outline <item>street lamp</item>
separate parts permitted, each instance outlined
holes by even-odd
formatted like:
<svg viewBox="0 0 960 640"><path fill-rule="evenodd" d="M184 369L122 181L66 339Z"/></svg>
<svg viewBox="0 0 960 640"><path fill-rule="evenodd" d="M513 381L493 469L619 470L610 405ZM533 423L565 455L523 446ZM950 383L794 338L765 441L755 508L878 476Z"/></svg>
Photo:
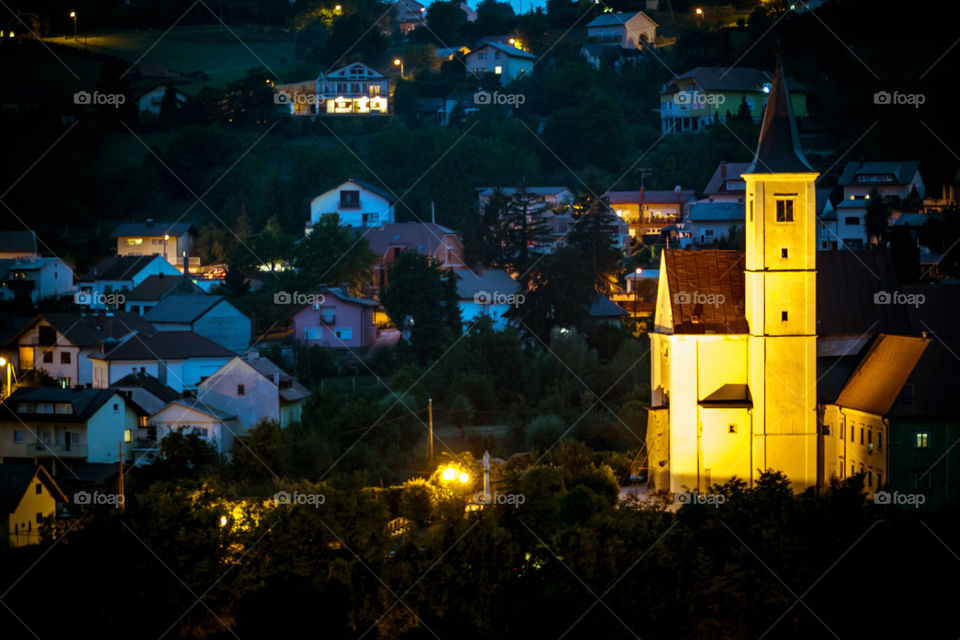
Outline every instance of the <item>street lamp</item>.
<svg viewBox="0 0 960 640"><path fill-rule="evenodd" d="M163 247L163 253L164 259L169 261L167 255L167 243L169 239L169 234L165 234L163 238L164 242Z"/></svg>
<svg viewBox="0 0 960 640"><path fill-rule="evenodd" d="M702 27L703 19L703 12L702 8L697 7L695 11L697 15L699 18L699 22Z"/></svg>
<svg viewBox="0 0 960 640"><path fill-rule="evenodd" d="M394 65L399 67L400 68L400 72L401 80L404 76L403 60L401 58L397 58L393 60L394 64Z"/></svg>
<svg viewBox="0 0 960 640"><path fill-rule="evenodd" d="M470 479L469 474L464 471L459 471L455 467L451 466L443 470L441 477L444 481L449 482L459 481L462 485L468 483Z"/></svg>
<svg viewBox="0 0 960 640"><path fill-rule="evenodd" d="M75 41L78 40L77 21L77 15L75 11L71 11L69 15L73 21L74 29L74 37Z"/></svg>
<svg viewBox="0 0 960 640"><path fill-rule="evenodd" d="M11 379L12 367L10 362L4 357L0 357L0 367L4 367L6 370L6 385L5 385L2 397L4 399L11 395Z"/></svg>
<svg viewBox="0 0 960 640"><path fill-rule="evenodd" d="M634 298L634 319L636 325L638 318L638 289L639 279L642 273L642 268L638 267L635 270L635 277L633 282Z"/></svg>

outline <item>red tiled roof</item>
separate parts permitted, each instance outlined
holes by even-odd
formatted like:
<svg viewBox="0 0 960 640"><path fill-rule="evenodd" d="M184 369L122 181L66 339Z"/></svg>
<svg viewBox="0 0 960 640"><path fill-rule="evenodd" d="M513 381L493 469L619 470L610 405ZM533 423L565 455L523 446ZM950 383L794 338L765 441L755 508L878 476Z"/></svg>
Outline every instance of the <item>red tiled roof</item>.
<svg viewBox="0 0 960 640"><path fill-rule="evenodd" d="M666 272L671 300L674 333L690 334L724 333L733 334L748 334L748 328L744 313L744 291L743 252L731 250L702 250L698 251L664 250Z"/></svg>
<svg viewBox="0 0 960 640"><path fill-rule="evenodd" d="M925 338L879 334L856 370L847 382L836 401L839 406L880 415L887 414L930 341Z"/></svg>

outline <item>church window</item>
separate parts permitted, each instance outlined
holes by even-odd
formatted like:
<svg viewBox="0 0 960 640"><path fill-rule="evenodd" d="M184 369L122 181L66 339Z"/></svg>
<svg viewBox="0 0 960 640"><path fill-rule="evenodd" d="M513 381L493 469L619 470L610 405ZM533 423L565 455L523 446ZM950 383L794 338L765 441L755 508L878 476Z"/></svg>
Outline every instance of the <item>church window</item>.
<svg viewBox="0 0 960 640"><path fill-rule="evenodd" d="M782 322L784 322L788 321L788 311L782 311L781 314L781 318Z"/></svg>
<svg viewBox="0 0 960 640"><path fill-rule="evenodd" d="M776 199L777 222L793 222L794 218L794 201L791 199Z"/></svg>
<svg viewBox="0 0 960 640"><path fill-rule="evenodd" d="M736 433L737 431L737 425L735 424L729 424L728 429L729 429L729 433Z"/></svg>
<svg viewBox="0 0 960 640"><path fill-rule="evenodd" d="M788 249L786 248L781 248L781 258L785 259L788 258Z"/></svg>

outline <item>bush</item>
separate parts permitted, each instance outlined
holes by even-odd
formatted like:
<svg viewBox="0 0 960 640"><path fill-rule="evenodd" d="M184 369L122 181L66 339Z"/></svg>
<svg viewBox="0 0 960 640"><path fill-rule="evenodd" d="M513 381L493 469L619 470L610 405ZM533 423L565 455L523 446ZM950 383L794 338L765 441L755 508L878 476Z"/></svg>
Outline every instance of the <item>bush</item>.
<svg viewBox="0 0 960 640"><path fill-rule="evenodd" d="M437 493L435 488L425 480L418 478L407 481L402 487L400 499L400 515L412 521L419 526L426 526L434 515L437 504Z"/></svg>
<svg viewBox="0 0 960 640"><path fill-rule="evenodd" d="M538 449L544 451L550 448L562 438L567 430L567 427L561 419L555 415L544 415L536 418L527 426L525 437L525 445L530 449Z"/></svg>

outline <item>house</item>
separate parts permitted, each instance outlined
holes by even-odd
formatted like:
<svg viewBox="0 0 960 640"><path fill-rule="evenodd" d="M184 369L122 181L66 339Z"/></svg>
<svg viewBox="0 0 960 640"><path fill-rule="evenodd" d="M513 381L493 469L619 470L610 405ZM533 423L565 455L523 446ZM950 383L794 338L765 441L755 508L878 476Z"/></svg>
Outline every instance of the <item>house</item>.
<svg viewBox="0 0 960 640"><path fill-rule="evenodd" d="M310 218L304 233L309 236L314 224L318 222L322 216L338 214L340 224L356 228L362 228L394 223L396 197L388 191L365 181L351 178L339 185L313 198L310 203Z"/></svg>
<svg viewBox="0 0 960 640"><path fill-rule="evenodd" d="M244 436L262 420L274 420L285 427L301 419L303 406L310 394L309 390L271 361L253 352L245 358L235 357L201 384L197 391L197 399L205 405L235 416L236 435Z"/></svg>
<svg viewBox="0 0 960 640"><path fill-rule="evenodd" d="M316 93L317 113L322 115L345 114L383 115L388 113L389 80L386 76L359 62L355 62L328 73L321 73L316 80Z"/></svg>
<svg viewBox="0 0 960 640"><path fill-rule="evenodd" d="M10 259L0 259L0 301L22 300L35 303L47 299L74 294L73 269L57 257L21 257Z"/></svg>
<svg viewBox="0 0 960 640"><path fill-rule="evenodd" d="M204 379L211 375L234 356L233 352L195 333L188 331L158 331L152 335L136 333L126 337L116 346L88 356L92 363L92 386L97 389L106 389L131 373L149 374L179 393L192 390Z"/></svg>
<svg viewBox="0 0 960 640"><path fill-rule="evenodd" d="M144 410L147 414L152 415L174 400L179 398L180 394L151 375L137 372L126 375L110 385L110 387L119 391L124 397Z"/></svg>
<svg viewBox="0 0 960 640"><path fill-rule="evenodd" d="M643 12L628 12L602 13L586 25L588 42L594 44L622 47L628 49L640 49L655 43L657 23Z"/></svg>
<svg viewBox="0 0 960 640"><path fill-rule="evenodd" d="M117 256L142 256L159 255L172 265L182 264L182 258L185 253L188 257L194 254L194 243L197 233L192 224L187 222L165 223L148 219L143 223L125 223L117 225L111 236L117 239Z"/></svg>
<svg viewBox="0 0 960 640"><path fill-rule="evenodd" d="M37 244L35 232L31 230L23 230L21 231L0 231L0 260L7 260L12 259L38 257Z"/></svg>
<svg viewBox="0 0 960 640"><path fill-rule="evenodd" d="M131 255L106 258L86 273L77 277L75 301L78 305L94 309L121 309L125 307L125 294L138 286L151 275L180 276L180 271L160 255Z"/></svg>
<svg viewBox="0 0 960 640"><path fill-rule="evenodd" d="M303 346L317 346L364 351L372 345L377 335L374 316L377 305L375 301L352 296L345 287L337 288L321 287L322 301L302 307L292 315L294 341Z"/></svg>
<svg viewBox="0 0 960 640"><path fill-rule="evenodd" d="M583 44L580 50L580 54L594 70L600 70L601 66L611 66L618 71L626 64L635 65L643 59L643 54L641 49L623 47L618 45L598 44Z"/></svg>
<svg viewBox="0 0 960 640"><path fill-rule="evenodd" d="M561 186L546 186L542 187L526 187L525 192L537 197L536 210L560 212L568 211L573 204L574 194L569 188ZM478 198L478 211L483 212L490 198L498 188L493 187L476 187ZM512 187L504 187L499 189L506 197L511 197L517 193L518 188Z"/></svg>
<svg viewBox="0 0 960 640"><path fill-rule="evenodd" d="M164 97L168 89L167 85L160 85L137 95L136 99L141 117L150 117L159 118ZM188 96L180 91L173 89L176 99L178 107L182 107L188 100Z"/></svg>
<svg viewBox="0 0 960 640"><path fill-rule="evenodd" d="M0 520L3 524L0 530L5 534L0 546L11 548L39 544L41 540L40 532L46 518L56 518L58 504L65 504L70 501L43 465L6 465L0 465Z"/></svg>
<svg viewBox="0 0 960 640"><path fill-rule="evenodd" d="M479 46L465 56L466 75L478 77L491 72L499 76L500 85L505 85L515 79L523 77L532 72L536 56L512 45L492 42L487 42Z"/></svg>
<svg viewBox="0 0 960 640"><path fill-rule="evenodd" d="M609 191L604 194L612 210L629 225L629 234L631 238L641 238L645 235L659 235L664 227L681 222L688 213L690 204L695 198L695 192L691 190L684 190L678 185L672 190L647 190L643 188L637 191Z"/></svg>
<svg viewBox="0 0 960 640"><path fill-rule="evenodd" d="M745 204L736 202L713 202L704 200L695 202L690 205L689 212L684 221L684 229L690 232L694 243L700 245L709 245L714 244L723 237L731 238L736 230L743 231L745 226Z"/></svg>
<svg viewBox="0 0 960 640"><path fill-rule="evenodd" d="M660 99L661 133L680 133L700 131L720 120L724 120L737 114L741 103L745 103L754 122L760 122L771 88L771 74L758 69L742 67L697 67L674 78L662 87ZM806 87L795 80L788 78L793 111L801 117L806 117Z"/></svg>
<svg viewBox="0 0 960 640"><path fill-rule="evenodd" d="M623 318L630 314L604 294L597 293L592 303L588 312L589 318L592 321L616 327L619 327Z"/></svg>
<svg viewBox="0 0 960 640"><path fill-rule="evenodd" d="M125 311L137 313L142 315L168 297L174 295L205 295L204 291L189 278L185 276L169 276L162 273L147 277L144 281L125 294Z"/></svg>
<svg viewBox="0 0 960 640"><path fill-rule="evenodd" d="M70 313L47 313L36 317L10 339L6 346L18 375L35 368L45 372L64 387L92 384L92 364L88 356L98 352L102 348L109 349L134 332L154 333L156 329L136 314L119 312L102 314Z"/></svg>
<svg viewBox="0 0 960 640"><path fill-rule="evenodd" d="M738 477L752 486L764 469L784 472L795 492L824 485L848 467L850 455L874 455L865 450L847 446L850 424L846 427L843 444L839 441L837 421L857 411L857 427L888 410L886 400L895 398L902 380L887 369L909 370L925 341L909 338L909 315L903 304L878 304L878 285L895 289L890 252L821 252L816 250L816 172L810 167L800 147L788 89L778 63L754 160L742 175L746 183L745 251L723 250L680 251L667 249L662 252L651 352L651 406L648 413L647 441L651 484L662 491L710 491L713 485ZM882 472L880 463L864 463L868 466Z"/></svg>
<svg viewBox="0 0 960 640"><path fill-rule="evenodd" d="M457 91L448 91L443 87L436 88L424 86L418 86L414 112L418 120L433 126L444 127L449 126L451 116L459 102Z"/></svg>
<svg viewBox="0 0 960 640"><path fill-rule="evenodd" d="M857 249L866 247L869 241L867 230L867 208L871 194L875 189L883 198L906 199L915 188L921 199L925 193L925 187L919 171L919 163L915 161L875 161L865 162L861 160L850 162L846 165L838 181L843 190L842 200L835 205L831 203L823 213L818 242L821 249L848 248Z"/></svg>
<svg viewBox="0 0 960 640"><path fill-rule="evenodd" d="M490 317L494 330L504 330L508 324L506 313L524 302L519 283L504 270L483 268L478 265L473 269L462 269L454 272L457 278L457 289L461 318L465 332L481 317Z"/></svg>
<svg viewBox="0 0 960 640"><path fill-rule="evenodd" d="M400 32L405 35L415 29L426 25L426 7L415 0L398 0L395 7L396 18Z"/></svg>
<svg viewBox="0 0 960 640"><path fill-rule="evenodd" d="M138 429L135 445L135 454L138 459L153 460L159 451L161 440L172 432L177 432L185 435L196 433L220 454L226 454L232 449L234 442L236 416L226 411L221 410L196 397L187 397L174 400L149 416L144 427Z"/></svg>
<svg viewBox="0 0 960 640"><path fill-rule="evenodd" d="M0 464L24 463L45 464L55 477L63 465L84 462L111 463L119 462L121 446L126 459L131 459L133 435L145 412L113 389L83 389L52 387L24 388L16 390L0 407Z"/></svg>
<svg viewBox="0 0 960 640"><path fill-rule="evenodd" d="M373 287L377 293L387 286L387 271L403 250L413 250L438 260L443 268L457 269L466 268L464 247L457 233L453 230L435 223L408 222L391 224L366 229L361 234L368 240L371 250L380 258L374 267Z"/></svg>
<svg viewBox="0 0 960 640"><path fill-rule="evenodd" d="M730 162L722 161L717 168L704 189L704 198L714 202L736 202L745 203L746 184L741 175L749 166L749 162Z"/></svg>
<svg viewBox="0 0 960 640"><path fill-rule="evenodd" d="M144 318L161 332L172 331L191 331L235 353L244 352L249 346L252 336L252 320L220 295L170 295L144 314Z"/></svg>

